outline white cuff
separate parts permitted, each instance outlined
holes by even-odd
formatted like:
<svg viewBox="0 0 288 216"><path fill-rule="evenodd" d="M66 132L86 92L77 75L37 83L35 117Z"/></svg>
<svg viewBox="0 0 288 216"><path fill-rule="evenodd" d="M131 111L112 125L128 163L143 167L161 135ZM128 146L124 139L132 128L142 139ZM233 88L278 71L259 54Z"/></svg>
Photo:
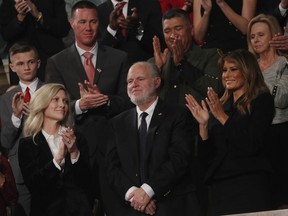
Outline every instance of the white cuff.
<svg viewBox="0 0 288 216"><path fill-rule="evenodd" d="M61 171L62 170L60 165L58 164L54 158L53 157L53 162L57 169L59 169Z"/></svg>
<svg viewBox="0 0 288 216"><path fill-rule="evenodd" d="M75 104L75 113L76 115L80 115L87 112L87 110L83 111L81 110L80 105L80 99L78 99Z"/></svg>
<svg viewBox="0 0 288 216"><path fill-rule="evenodd" d="M11 119L11 120L13 124L15 127L15 128L19 128L21 124L21 122L22 114L20 118L16 117L13 113Z"/></svg>
<svg viewBox="0 0 288 216"><path fill-rule="evenodd" d="M107 30L114 38L117 32L117 30L113 30L108 24L107 29Z"/></svg>
<svg viewBox="0 0 288 216"><path fill-rule="evenodd" d="M127 201L131 201L134 199L132 198L129 200L128 199L128 198L130 194L131 193L138 188L135 186L131 186L133 187L129 188L125 195L125 200Z"/></svg>
<svg viewBox="0 0 288 216"><path fill-rule="evenodd" d="M77 162L80 156L80 150L76 158L74 159L71 158L71 163L74 164Z"/></svg>
<svg viewBox="0 0 288 216"><path fill-rule="evenodd" d="M151 199L154 195L155 193L153 190L148 184L144 183L141 187L147 194Z"/></svg>

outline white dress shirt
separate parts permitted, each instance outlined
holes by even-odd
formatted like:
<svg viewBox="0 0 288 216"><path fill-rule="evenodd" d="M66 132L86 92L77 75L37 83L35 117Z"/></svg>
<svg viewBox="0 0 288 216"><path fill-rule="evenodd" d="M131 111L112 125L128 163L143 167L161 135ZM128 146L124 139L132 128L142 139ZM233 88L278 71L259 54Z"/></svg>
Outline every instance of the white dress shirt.
<svg viewBox="0 0 288 216"><path fill-rule="evenodd" d="M158 101L158 96L157 98L149 108L144 111L141 111L137 105L136 109L138 116L138 129L140 126L141 120L141 116L142 112L146 112L148 114L145 119L147 124L147 130L148 130L153 114ZM148 184L145 183L141 185L141 188L147 193L150 198L154 196L155 192L154 191ZM125 200L128 201L132 201L133 197L131 200L128 200L129 195L135 190L138 188L135 186L131 186L133 187L129 188L125 195Z"/></svg>

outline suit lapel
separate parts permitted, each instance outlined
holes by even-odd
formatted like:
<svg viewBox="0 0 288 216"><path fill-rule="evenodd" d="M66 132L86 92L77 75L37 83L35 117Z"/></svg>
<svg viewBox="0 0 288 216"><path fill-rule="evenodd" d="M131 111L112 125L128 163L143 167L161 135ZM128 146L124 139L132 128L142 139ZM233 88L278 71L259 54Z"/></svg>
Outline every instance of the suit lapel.
<svg viewBox="0 0 288 216"><path fill-rule="evenodd" d="M100 78L102 74L105 70L106 61L110 58L108 57L104 46L103 46L98 43L98 45L97 60L96 64L95 71L94 83L98 83Z"/></svg>
<svg viewBox="0 0 288 216"><path fill-rule="evenodd" d="M44 152L46 154L42 155L40 156L43 157L41 160L46 162L52 160L53 158L53 156L48 144L43 134L41 133L43 132L39 132L36 136L35 139L36 143L39 147L40 152Z"/></svg>
<svg viewBox="0 0 288 216"><path fill-rule="evenodd" d="M83 64L81 60L81 57L76 48L75 44L73 44L68 52L69 53L71 53L71 55L67 55L67 63L70 64L71 64L71 68L79 68L79 70L70 70L67 75L71 76L72 77L79 77L83 82L84 84L84 80L88 80L88 78L85 71Z"/></svg>
<svg viewBox="0 0 288 216"><path fill-rule="evenodd" d="M130 141L126 142L130 144L129 148L129 152L131 149L131 152L137 152L137 154L131 154L132 161L131 161L134 166L134 170L138 170L139 168L139 153L138 155L139 149L139 145L138 126L138 122L136 109L131 109L131 111L129 113L129 117L127 117L131 120L126 121L128 130L129 130L127 134L131 134L128 136ZM131 123L132 121L132 125Z"/></svg>
<svg viewBox="0 0 288 216"><path fill-rule="evenodd" d="M166 114L164 111L162 101L159 99L158 98L158 102L153 113L153 115L149 126L147 135L146 154L146 161L148 161L149 156L153 147L152 143L156 144L153 142L155 138L155 137L158 133L157 131L159 127L162 123L165 118Z"/></svg>
<svg viewBox="0 0 288 216"><path fill-rule="evenodd" d="M38 90L44 83L43 82L39 80L38 84L37 85L36 90Z"/></svg>

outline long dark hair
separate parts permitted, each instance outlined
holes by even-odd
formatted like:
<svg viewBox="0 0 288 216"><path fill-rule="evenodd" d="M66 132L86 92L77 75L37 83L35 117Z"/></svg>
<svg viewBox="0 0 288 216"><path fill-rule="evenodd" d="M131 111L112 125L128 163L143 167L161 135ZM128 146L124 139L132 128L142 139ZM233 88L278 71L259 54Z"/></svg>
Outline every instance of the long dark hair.
<svg viewBox="0 0 288 216"><path fill-rule="evenodd" d="M269 91L269 90L264 81L264 79L258 63L256 58L253 54L248 51L243 49L239 49L225 54L219 59L218 63L218 67L221 72L223 71L223 67L225 62L230 62L235 64L239 70L243 75L246 81L246 91L237 105L237 109L238 109L240 113L245 114L247 109L250 114L251 110L251 101L261 94ZM223 105L231 96L233 92L226 89L221 99Z"/></svg>

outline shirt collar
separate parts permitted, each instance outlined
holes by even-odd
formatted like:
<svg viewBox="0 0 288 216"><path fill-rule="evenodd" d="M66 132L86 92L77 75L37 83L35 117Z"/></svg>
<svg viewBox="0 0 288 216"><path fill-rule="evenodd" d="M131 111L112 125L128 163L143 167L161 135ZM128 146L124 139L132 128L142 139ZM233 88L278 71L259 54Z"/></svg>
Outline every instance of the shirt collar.
<svg viewBox="0 0 288 216"><path fill-rule="evenodd" d="M47 133L47 132L42 129L42 131L41 129L42 133L44 136L46 140L51 139L51 138L54 139L54 135L51 135ZM55 138L62 135L62 131L66 129L65 128L64 126L60 126L58 130L58 134Z"/></svg>
<svg viewBox="0 0 288 216"><path fill-rule="evenodd" d="M113 0L110 1L112 2L114 9L116 5L116 4L120 2L119 1ZM128 0L122 0L122 2L124 2L128 3L130 1Z"/></svg>
<svg viewBox="0 0 288 216"><path fill-rule="evenodd" d="M151 107L148 107L145 111L141 111L137 105L136 109L138 116L138 121L140 117L140 115L143 113L141 112L146 112L151 118L152 116L154 111L157 103L158 101L158 96L155 101L149 106Z"/></svg>
<svg viewBox="0 0 288 216"><path fill-rule="evenodd" d="M75 45L77 50L81 57L85 52L91 52L91 53L95 55L93 56L97 56L98 48L98 42L96 42L94 46L89 50L85 50L81 48L77 45L77 42L75 42Z"/></svg>
<svg viewBox="0 0 288 216"><path fill-rule="evenodd" d="M22 92L25 92L27 87L29 87L30 93L32 93L32 94L36 91L38 83L39 83L39 79L37 77L35 80L28 85L25 84L20 81L19 80L19 84L22 90Z"/></svg>

